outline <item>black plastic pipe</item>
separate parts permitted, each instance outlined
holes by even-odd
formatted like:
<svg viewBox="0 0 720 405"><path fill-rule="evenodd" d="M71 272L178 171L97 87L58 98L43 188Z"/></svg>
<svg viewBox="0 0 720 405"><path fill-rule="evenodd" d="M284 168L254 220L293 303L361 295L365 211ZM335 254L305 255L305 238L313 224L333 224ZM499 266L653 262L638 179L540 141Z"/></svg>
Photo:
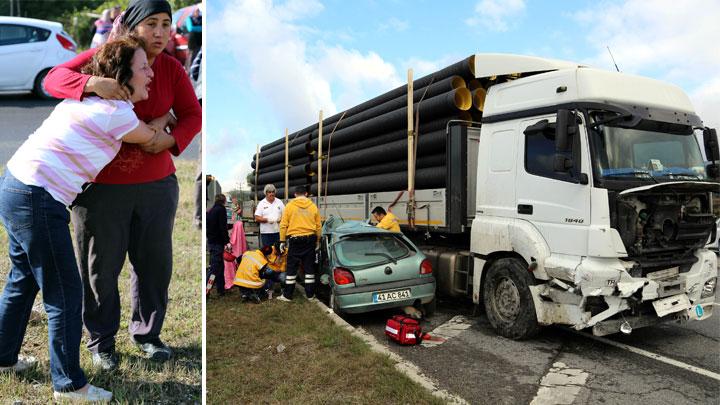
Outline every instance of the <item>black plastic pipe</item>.
<svg viewBox="0 0 720 405"><path fill-rule="evenodd" d="M407 160L398 160L389 162L370 165L366 165L349 169L336 171L323 172L323 183L337 180L374 175L382 175L388 173L398 172L407 170ZM435 152L440 154L418 157L416 164L416 169L426 168L440 166L445 166L446 157L443 149ZM312 182L317 183L317 176L312 176Z"/></svg>
<svg viewBox="0 0 720 405"><path fill-rule="evenodd" d="M371 136L371 134L400 129L407 125L407 106L405 106L367 119L345 128L337 130L333 133L333 140L344 138L348 141L361 139ZM415 111L419 111L420 120L426 121L468 110L472 107L472 96L469 90L462 88L458 88L414 104ZM260 166L273 164L284 161L284 150L261 158ZM295 146L288 151L292 159L300 155L299 146ZM312 141L306 153L317 149L317 139L313 145Z"/></svg>
<svg viewBox="0 0 720 405"><path fill-rule="evenodd" d="M399 172L337 180L330 180L327 185L327 195L336 195L403 190L407 189L407 171ZM415 181L416 189L440 188L445 186L446 180L446 166L437 166L435 167L426 168L416 170ZM317 184L315 183L310 185L310 194L317 195ZM325 184L323 184L323 196L326 193L325 188Z"/></svg>
<svg viewBox="0 0 720 405"><path fill-rule="evenodd" d="M347 153L331 157L330 162L330 171L337 171L379 163L394 161L407 161L407 139L401 139L384 144L362 149L358 149L351 153ZM417 156L435 154L433 151L444 150L446 139L445 129L421 135L418 142ZM311 172L317 172L317 161L313 161L310 166Z"/></svg>
<svg viewBox="0 0 720 405"><path fill-rule="evenodd" d="M413 85L414 89L419 89L427 86L432 83L437 82L454 75L460 76L467 81L475 78L474 69L474 54L464 59L435 72L414 80ZM345 116L350 116L396 98L407 94L407 85L403 85L353 107L345 111ZM324 126L333 124L338 121L344 112L340 112L323 120ZM274 141L262 147L261 152L276 147L284 142L284 138ZM308 131L314 131L317 127L316 123L292 134L304 134Z"/></svg>

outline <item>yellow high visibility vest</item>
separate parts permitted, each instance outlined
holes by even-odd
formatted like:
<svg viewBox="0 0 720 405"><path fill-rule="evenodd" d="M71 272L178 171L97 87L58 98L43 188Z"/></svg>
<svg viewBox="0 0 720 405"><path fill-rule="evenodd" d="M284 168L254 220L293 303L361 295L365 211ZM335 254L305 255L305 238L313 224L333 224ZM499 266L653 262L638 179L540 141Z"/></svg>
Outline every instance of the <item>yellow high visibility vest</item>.
<svg viewBox="0 0 720 405"><path fill-rule="evenodd" d="M377 227L383 229L388 230L392 232L401 232L401 231L397 217L391 212L387 212L384 218L377 225Z"/></svg>
<svg viewBox="0 0 720 405"><path fill-rule="evenodd" d="M272 270L276 272L285 272L286 270L287 254L279 255L276 252L273 248L273 253L268 256L268 263L267 267Z"/></svg>
<svg viewBox="0 0 720 405"><path fill-rule="evenodd" d="M234 284L243 287L254 289L260 289L264 284L266 282L259 277L259 270L269 262L259 250L248 251L243 254L241 261L238 267L234 281Z"/></svg>

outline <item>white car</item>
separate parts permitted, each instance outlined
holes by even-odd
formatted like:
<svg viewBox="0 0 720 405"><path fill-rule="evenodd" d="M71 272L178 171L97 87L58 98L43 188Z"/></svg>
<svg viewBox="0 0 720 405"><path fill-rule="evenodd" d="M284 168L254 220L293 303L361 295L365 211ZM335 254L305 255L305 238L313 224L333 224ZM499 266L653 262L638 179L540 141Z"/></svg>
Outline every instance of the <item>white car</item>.
<svg viewBox="0 0 720 405"><path fill-rule="evenodd" d="M75 57L77 46L71 36L64 31L61 23L27 18L0 16L0 92L19 92L32 91L41 98L53 98L43 87L44 78L50 69Z"/></svg>

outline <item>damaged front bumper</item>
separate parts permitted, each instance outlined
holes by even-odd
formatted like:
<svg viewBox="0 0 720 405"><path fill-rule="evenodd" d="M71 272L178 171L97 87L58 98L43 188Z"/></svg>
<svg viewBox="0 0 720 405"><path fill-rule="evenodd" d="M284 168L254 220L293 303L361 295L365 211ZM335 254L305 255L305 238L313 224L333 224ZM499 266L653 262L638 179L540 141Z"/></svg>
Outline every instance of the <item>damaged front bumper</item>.
<svg viewBox="0 0 720 405"><path fill-rule="evenodd" d="M676 267L650 273L643 277L632 277L629 273L632 263L614 259L584 257L575 262L568 257L545 261L545 269L551 280L547 283L530 287L539 324L567 324L578 330L592 327L594 335L605 335L619 332L624 323L632 329L668 321L704 320L712 315L716 281L718 276L718 259L714 253L706 250L700 250L694 253L698 260L688 271L680 273Z"/></svg>

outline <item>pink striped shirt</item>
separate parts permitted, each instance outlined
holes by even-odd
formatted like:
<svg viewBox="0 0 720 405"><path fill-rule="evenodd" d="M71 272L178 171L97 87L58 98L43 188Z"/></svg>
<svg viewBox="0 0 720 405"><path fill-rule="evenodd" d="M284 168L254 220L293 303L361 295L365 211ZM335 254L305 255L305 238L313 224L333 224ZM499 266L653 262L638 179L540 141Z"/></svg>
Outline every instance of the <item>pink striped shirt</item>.
<svg viewBox="0 0 720 405"><path fill-rule="evenodd" d="M67 99L58 104L51 114L43 123L20 147L6 165L15 178L28 185L43 187L57 201L69 206L80 192L84 183L92 181L95 177L120 151L122 137L140 125L131 102L112 100L104 100L98 97L88 97L80 101Z"/></svg>

